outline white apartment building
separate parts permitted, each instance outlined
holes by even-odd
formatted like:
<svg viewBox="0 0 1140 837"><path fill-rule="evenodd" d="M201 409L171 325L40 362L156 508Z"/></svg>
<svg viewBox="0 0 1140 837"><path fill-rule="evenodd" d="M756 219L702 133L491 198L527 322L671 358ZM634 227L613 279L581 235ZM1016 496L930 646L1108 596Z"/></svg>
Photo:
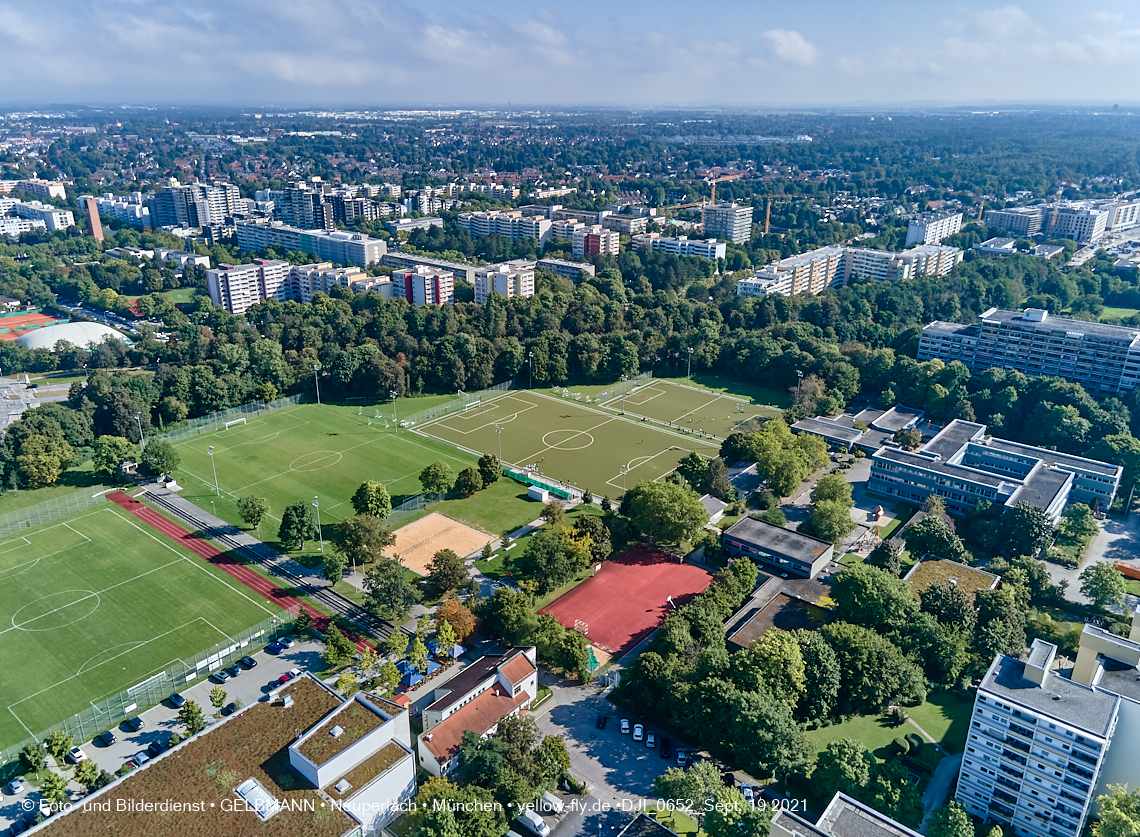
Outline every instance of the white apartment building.
<svg viewBox="0 0 1140 837"><path fill-rule="evenodd" d="M492 292L508 298L517 297L529 298L535 293L534 269L537 263L525 260L516 260L479 268L475 271L475 303L486 304Z"/></svg>
<svg viewBox="0 0 1140 837"><path fill-rule="evenodd" d="M543 243L551 234L552 220L533 216L524 216L520 210L505 211L491 210L484 212L469 212L459 213L458 224L473 236L478 236L496 234L515 240L525 238L534 238Z"/></svg>
<svg viewBox="0 0 1140 837"><path fill-rule="evenodd" d="M1026 207L1016 207L999 210L985 210L984 217L986 226L1002 228L1017 236L1024 237L1030 237L1039 234L1042 230L1045 206L1041 205Z"/></svg>
<svg viewBox="0 0 1140 837"><path fill-rule="evenodd" d="M728 240L735 244L747 243L751 238L753 207L728 202L708 205L702 208L702 223L705 235Z"/></svg>
<svg viewBox="0 0 1140 837"><path fill-rule="evenodd" d="M38 220L43 222L47 231L52 232L74 226L74 214L68 210L62 210L55 207L38 202L17 202L9 209L10 215L31 220Z"/></svg>
<svg viewBox="0 0 1140 837"><path fill-rule="evenodd" d="M647 233L631 238L634 249L656 252L660 251L677 255L689 255L709 259L725 258L726 253L726 244L713 238L702 240L690 240L687 236L669 237L662 236L658 233Z"/></svg>
<svg viewBox="0 0 1140 837"><path fill-rule="evenodd" d="M66 191L65 186L62 182L37 179L11 180L0 181L0 194L6 194L16 189L28 192L38 199L43 200L54 198L66 199Z"/></svg>
<svg viewBox="0 0 1140 837"><path fill-rule="evenodd" d="M619 252L620 234L616 231L605 228L599 225L590 226L580 225L573 231L572 242L572 254L574 258L592 257L598 255L608 255L617 256Z"/></svg>
<svg viewBox="0 0 1140 837"><path fill-rule="evenodd" d="M392 271L393 295L403 297L414 306L454 304L454 274L436 270L424 265L418 265L413 268L408 268Z"/></svg>
<svg viewBox="0 0 1140 837"><path fill-rule="evenodd" d="M544 258L537 261L537 266L544 267L557 275L577 281L583 272L591 276L596 276L596 270L594 265L586 262L577 262L552 258Z"/></svg>
<svg viewBox="0 0 1140 837"><path fill-rule="evenodd" d="M371 279L361 268L354 266L335 269L331 261L306 265L293 266L289 272L287 296L279 297L309 302L317 292L327 294L336 286L354 289L361 283Z"/></svg>
<svg viewBox="0 0 1140 837"><path fill-rule="evenodd" d="M1140 225L1140 201L1117 199L1109 200L1067 201L998 210L986 210L985 221L988 226L1000 227L1019 237L1028 237L1041 234L1051 238L1067 238L1082 243L1094 243L1107 234L1120 232Z"/></svg>
<svg viewBox="0 0 1140 837"><path fill-rule="evenodd" d="M237 315L243 314L252 306L268 298L287 299L291 297L290 281L291 265L283 260L268 260L258 259L249 264L237 265L220 265L215 269L207 270L207 287L212 303Z"/></svg>
<svg viewBox="0 0 1140 837"><path fill-rule="evenodd" d="M0 217L0 235L11 236L17 236L24 233L36 230L46 230L46 225L44 221L36 219L27 219L15 217Z"/></svg>
<svg viewBox="0 0 1140 837"><path fill-rule="evenodd" d="M837 284L837 277L843 277L842 268L846 248L831 246L821 248L773 262L757 272L753 278L758 281L745 280L747 293L740 294L742 283L738 283L738 294L748 296L758 296L764 293L774 293L784 295L817 294L833 284Z"/></svg>
<svg viewBox="0 0 1140 837"><path fill-rule="evenodd" d="M337 263L365 267L380 261L387 251L386 242L363 234L344 231L304 230L278 222L248 221L236 221L238 245L241 249L256 252L269 247L312 254Z"/></svg>
<svg viewBox="0 0 1140 837"><path fill-rule="evenodd" d="M140 228L151 225L149 208L143 204L141 193L136 192L129 196L116 196L110 193L106 193L101 197L95 197L97 209L101 216L115 219L123 223Z"/></svg>
<svg viewBox="0 0 1140 837"><path fill-rule="evenodd" d="M550 233L552 237L562 239L572 239L576 230L583 229L588 225L577 219L560 219L552 222Z"/></svg>
<svg viewBox="0 0 1140 837"><path fill-rule="evenodd" d="M946 211L923 215L911 220L908 225L908 231L905 246L909 247L914 244L936 245L949 236L955 234L961 230L963 218L961 212L955 211Z"/></svg>

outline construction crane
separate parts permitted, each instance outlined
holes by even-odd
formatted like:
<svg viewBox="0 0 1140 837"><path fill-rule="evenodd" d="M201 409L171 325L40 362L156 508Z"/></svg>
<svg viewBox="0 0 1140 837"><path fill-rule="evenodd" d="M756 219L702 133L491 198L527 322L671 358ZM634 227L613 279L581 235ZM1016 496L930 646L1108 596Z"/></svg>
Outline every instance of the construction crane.
<svg viewBox="0 0 1140 837"><path fill-rule="evenodd" d="M708 180L711 186L710 203L716 203L716 187L717 183L722 182L734 181L739 179L743 176L740 174L735 174L731 175L726 175Z"/></svg>

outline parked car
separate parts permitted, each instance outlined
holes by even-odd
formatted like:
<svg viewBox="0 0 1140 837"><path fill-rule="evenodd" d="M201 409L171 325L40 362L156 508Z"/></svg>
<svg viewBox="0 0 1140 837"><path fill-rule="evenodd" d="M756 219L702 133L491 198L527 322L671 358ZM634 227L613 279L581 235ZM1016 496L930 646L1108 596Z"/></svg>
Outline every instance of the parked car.
<svg viewBox="0 0 1140 837"><path fill-rule="evenodd" d="M239 676L243 671L243 670L239 665L235 664L226 668L225 671L231 678L235 678Z"/></svg>
<svg viewBox="0 0 1140 837"><path fill-rule="evenodd" d="M642 724L635 724L633 730L633 741L642 741L644 737L644 729Z"/></svg>
<svg viewBox="0 0 1140 837"><path fill-rule="evenodd" d="M515 821L524 827L525 830L539 837L548 837L551 831L550 827L541 816L532 810L524 810L524 811L516 817Z"/></svg>
<svg viewBox="0 0 1140 837"><path fill-rule="evenodd" d="M244 656L240 661L241 665L242 665L248 669L254 669L258 664L256 660L250 656Z"/></svg>
<svg viewBox="0 0 1140 837"><path fill-rule="evenodd" d="M221 684L227 682L230 678L230 676L225 669L219 669L212 674L210 679L217 683Z"/></svg>
<svg viewBox="0 0 1140 837"><path fill-rule="evenodd" d="M16 837L29 829L30 825L26 818L22 817L10 825L8 833L11 837Z"/></svg>
<svg viewBox="0 0 1140 837"><path fill-rule="evenodd" d="M142 729L144 725L144 723L140 717L136 716L130 718L123 722L123 727L130 732L136 732Z"/></svg>
<svg viewBox="0 0 1140 837"><path fill-rule="evenodd" d="M671 739L662 736L660 748L660 754L662 758L667 759L671 757L672 753L672 748Z"/></svg>
<svg viewBox="0 0 1140 837"><path fill-rule="evenodd" d="M148 746L147 751L148 755L153 758L156 757L162 753L168 748L159 741L154 741Z"/></svg>
<svg viewBox="0 0 1140 837"><path fill-rule="evenodd" d="M109 747L117 741L117 738L112 731L106 731L95 737L93 742L96 746L103 747Z"/></svg>
<svg viewBox="0 0 1140 837"><path fill-rule="evenodd" d="M78 764L87 759L87 756L79 746L73 746L68 752L65 757L65 760L73 764Z"/></svg>
<svg viewBox="0 0 1140 837"><path fill-rule="evenodd" d="M607 716L603 713L599 713L597 717L596 725L597 729L605 729L607 721Z"/></svg>
<svg viewBox="0 0 1140 837"><path fill-rule="evenodd" d="M740 784L740 791L747 802L754 802L755 794L753 787L749 784Z"/></svg>
<svg viewBox="0 0 1140 837"><path fill-rule="evenodd" d="M151 759L151 757L147 751L138 751L132 758L138 767L148 763Z"/></svg>
<svg viewBox="0 0 1140 837"><path fill-rule="evenodd" d="M649 748L656 748L656 737L654 732L648 732L646 736L646 746Z"/></svg>
<svg viewBox="0 0 1140 837"><path fill-rule="evenodd" d="M620 725L620 730L621 734L629 734L630 730L630 723L628 719L622 718Z"/></svg>
<svg viewBox="0 0 1140 837"><path fill-rule="evenodd" d="M42 797L38 802L38 809L39 815L45 819L51 817L54 812L51 805L50 801Z"/></svg>
<svg viewBox="0 0 1140 837"><path fill-rule="evenodd" d="M170 702L174 708L179 709L185 705L186 699L178 693L172 693L169 697Z"/></svg>
<svg viewBox="0 0 1140 837"><path fill-rule="evenodd" d="M21 778L15 778L4 787L4 793L11 795L16 795L22 792L25 788L24 780Z"/></svg>
<svg viewBox="0 0 1140 837"><path fill-rule="evenodd" d="M266 647L266 651L271 654L276 655L281 654L285 647L277 642L272 642Z"/></svg>
<svg viewBox="0 0 1140 837"><path fill-rule="evenodd" d="M288 649L294 647L295 643L291 637L286 636L284 637L279 637L277 641L283 648Z"/></svg>
<svg viewBox="0 0 1140 837"><path fill-rule="evenodd" d="M231 702L220 710L220 714L223 716L228 716L233 714L237 709L236 702Z"/></svg>
<svg viewBox="0 0 1140 837"><path fill-rule="evenodd" d="M685 750L681 749L677 749L676 765L679 767L686 767L688 763L688 756Z"/></svg>

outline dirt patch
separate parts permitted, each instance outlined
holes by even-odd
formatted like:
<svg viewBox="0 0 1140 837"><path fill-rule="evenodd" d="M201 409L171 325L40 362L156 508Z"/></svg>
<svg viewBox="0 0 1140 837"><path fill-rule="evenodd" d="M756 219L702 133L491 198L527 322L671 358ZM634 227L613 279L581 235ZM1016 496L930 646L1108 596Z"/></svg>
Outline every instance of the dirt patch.
<svg viewBox="0 0 1140 837"><path fill-rule="evenodd" d="M395 531L396 543L384 552L390 557L398 554L402 564L423 577L428 574L427 566L436 552L449 548L462 557L480 549L494 538L477 530L437 513L432 513Z"/></svg>

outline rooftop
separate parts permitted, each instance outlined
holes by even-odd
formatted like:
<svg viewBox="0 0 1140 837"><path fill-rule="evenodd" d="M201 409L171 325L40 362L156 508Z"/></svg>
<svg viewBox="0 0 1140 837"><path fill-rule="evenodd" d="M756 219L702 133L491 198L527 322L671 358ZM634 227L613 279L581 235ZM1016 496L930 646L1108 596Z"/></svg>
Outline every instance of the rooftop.
<svg viewBox="0 0 1140 837"><path fill-rule="evenodd" d="M938 456L944 460L948 460L968 442L979 437L984 433L986 426L982 424L955 419L921 448L922 452Z"/></svg>
<svg viewBox="0 0 1140 837"><path fill-rule="evenodd" d="M724 534L762 546L766 549L790 558L812 564L833 546L830 542L746 516L727 529Z"/></svg>
<svg viewBox="0 0 1140 837"><path fill-rule="evenodd" d="M901 405L896 405L870 422L876 429L893 432L897 432L912 425L924 416L924 411L911 408Z"/></svg>
<svg viewBox="0 0 1140 837"><path fill-rule="evenodd" d="M1071 472L1044 467L1036 467L1031 472L1022 485L1010 499L1010 503L1025 502L1043 509L1047 509L1060 492L1064 491L1072 481L1073 476Z"/></svg>
<svg viewBox="0 0 1140 837"><path fill-rule="evenodd" d="M873 809L841 793L836 793L815 826L832 837L919 837L917 833Z"/></svg>
<svg viewBox="0 0 1140 837"><path fill-rule="evenodd" d="M1102 738L1106 736L1116 715L1120 698L1106 692L1097 691L1050 672L1041 686L1024 677L1026 662L1000 654L991 665L979 688L1004 700L1020 704L1035 712L1055 718L1074 728Z"/></svg>
<svg viewBox="0 0 1140 837"><path fill-rule="evenodd" d="M640 813L618 833L617 837L677 837L676 833L643 813Z"/></svg>
<svg viewBox="0 0 1140 837"><path fill-rule="evenodd" d="M875 458L882 459L927 470L960 480L990 487L998 490L1005 484L1013 485L1016 481L1015 477L1008 478L989 473L979 469L934 460L915 452L906 451L898 448L884 447L874 453Z"/></svg>
<svg viewBox="0 0 1140 837"><path fill-rule="evenodd" d="M863 435L862 431L830 419L806 418L794 423L790 429L807 432L840 440L851 443L857 442Z"/></svg>
<svg viewBox="0 0 1140 837"><path fill-rule="evenodd" d="M374 779L380 776L406 757L412 757L411 753L394 741L391 741L377 752L343 775L330 782L325 791L335 798L346 799L352 796ZM335 789L342 780L347 781L350 787L343 794Z"/></svg>
<svg viewBox="0 0 1140 837"><path fill-rule="evenodd" d="M1131 327L1116 326L1056 316L1046 312L1043 319L1027 319L1023 311L992 308L983 313L980 318L983 322L990 323L1010 324L1022 327L1029 327L1039 330L1068 332L1106 337L1130 341L1140 336L1140 332Z"/></svg>
<svg viewBox="0 0 1140 837"><path fill-rule="evenodd" d="M173 833L209 835L215 837L340 837L358 824L344 812L321 807L322 799L289 764L288 748L300 729L310 728L343 703L341 698L310 676L302 676L277 692L294 698L292 706L259 701L172 750L98 793L99 802L110 802L109 812L77 807L52 819L44 833L72 837L102 837L114 833L139 837L168 837ZM223 811L222 800L236 800L235 787L252 778L284 808L263 823L254 812L227 805ZM189 805L206 802L200 811L191 809L167 816L144 811L118 810L118 800L163 800ZM171 816L178 817L178 831L172 831ZM301 810L308 803L314 810ZM217 800L217 808L207 804Z"/></svg>
<svg viewBox="0 0 1140 837"><path fill-rule="evenodd" d="M480 657L450 679L434 690L432 703L425 707L424 711L442 711L447 709L451 704L461 700L469 693L497 671L500 665L507 663L516 654L526 656L522 648L513 648L502 654L493 654Z"/></svg>
<svg viewBox="0 0 1140 837"><path fill-rule="evenodd" d="M355 698L345 703L338 711L333 713L314 729L307 733L302 741L295 747L298 751L316 765L324 764L359 740L385 723L388 719Z"/></svg>
<svg viewBox="0 0 1140 837"><path fill-rule="evenodd" d="M947 583L964 590L972 597L976 592L995 588L1000 581L1000 577L992 573L952 561L943 559L920 560L904 577L916 595L939 582Z"/></svg>
<svg viewBox="0 0 1140 837"><path fill-rule="evenodd" d="M498 684L480 695L432 728L420 738L421 744L429 749L441 765L453 758L459 753L464 733L470 730L482 736L495 727L502 718L530 701L531 696L524 691L516 697L509 695Z"/></svg>
<svg viewBox="0 0 1140 837"><path fill-rule="evenodd" d="M1082 470L1091 471L1107 476L1116 476L1122 472L1122 467L1114 464L1099 461L1007 440L992 437L984 441L986 447L1042 460L1046 464L1059 466L1068 470Z"/></svg>
<svg viewBox="0 0 1140 837"><path fill-rule="evenodd" d="M800 628L814 630L830 620L830 611L785 592L780 592L737 626L727 637L727 641L741 648L746 648L773 628L791 632Z"/></svg>
<svg viewBox="0 0 1140 837"><path fill-rule="evenodd" d="M504 678L513 685L517 685L522 682L530 675L536 671L535 667L525 655L520 653L500 667L500 671Z"/></svg>

